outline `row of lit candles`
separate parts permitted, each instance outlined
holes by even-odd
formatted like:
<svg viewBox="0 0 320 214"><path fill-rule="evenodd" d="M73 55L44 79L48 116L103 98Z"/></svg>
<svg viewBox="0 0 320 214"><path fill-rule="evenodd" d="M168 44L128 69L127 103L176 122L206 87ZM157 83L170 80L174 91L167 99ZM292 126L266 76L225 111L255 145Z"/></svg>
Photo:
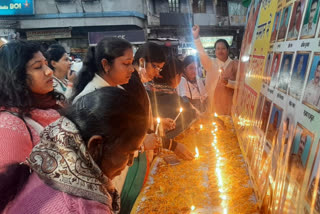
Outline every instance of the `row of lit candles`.
<svg viewBox="0 0 320 214"><path fill-rule="evenodd" d="M217 124L214 122L212 124L214 128L211 132L214 138L212 144L213 148L215 149L216 157L216 173L218 181L218 185L220 194L220 199L221 197L222 201L221 205L223 209L223 214L227 214L228 213L227 204L227 197L225 193L226 192L224 188L223 180L220 167L224 166L223 165L222 162L223 158L220 156L220 152L218 148L217 147L217 142L218 142L217 138L217 134L216 134L218 130ZM191 208L191 214L197 214L196 209L194 205L192 205ZM196 155L195 153L195 158L198 158L199 156L199 152L197 147L195 147ZM201 123L200 125L200 130L204 129L203 128L203 126ZM215 117L219 117L218 116L215 112Z"/></svg>

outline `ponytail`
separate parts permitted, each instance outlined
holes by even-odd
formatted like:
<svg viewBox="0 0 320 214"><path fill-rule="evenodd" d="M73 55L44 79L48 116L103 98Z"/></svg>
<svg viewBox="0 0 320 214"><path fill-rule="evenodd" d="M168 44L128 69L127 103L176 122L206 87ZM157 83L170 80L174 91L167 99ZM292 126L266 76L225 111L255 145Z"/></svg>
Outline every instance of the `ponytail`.
<svg viewBox="0 0 320 214"><path fill-rule="evenodd" d="M13 200L18 193L22 190L26 183L30 175L30 167L25 164L14 163L14 164L9 165L7 166L5 171L0 174L0 190L1 194L0 201L0 213L4 210L8 203Z"/></svg>
<svg viewBox="0 0 320 214"><path fill-rule="evenodd" d="M96 73L104 73L103 67L100 60L106 59L109 65L112 66L116 58L123 56L126 50L132 49L132 45L126 40L120 38L114 37L107 37L98 42L97 47L89 47L86 58L83 63L83 66L75 83L73 96L71 97L71 101L79 94L94 77Z"/></svg>
<svg viewBox="0 0 320 214"><path fill-rule="evenodd" d="M96 72L97 73L98 72L98 68L95 61L95 47L91 46L93 47L89 47L87 53L85 60L84 58L83 66L79 73L79 75L76 80L74 87L74 93L71 99L72 101L78 94L82 93L81 92L90 81L94 78Z"/></svg>

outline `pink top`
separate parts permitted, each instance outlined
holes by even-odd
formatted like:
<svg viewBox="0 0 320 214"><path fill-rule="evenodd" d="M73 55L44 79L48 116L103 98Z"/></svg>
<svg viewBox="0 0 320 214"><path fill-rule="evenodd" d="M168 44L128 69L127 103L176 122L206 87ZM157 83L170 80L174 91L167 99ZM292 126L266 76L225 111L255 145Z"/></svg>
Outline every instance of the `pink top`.
<svg viewBox="0 0 320 214"><path fill-rule="evenodd" d="M47 185L40 179L36 173L34 173L29 177L28 181L22 191L18 194L14 200L8 204L3 213L4 214L12 214L21 213L22 209L24 214L44 213L57 214L67 214L71 213L80 214L101 214L99 213L107 214L111 214L112 212L108 206L98 202L77 197L56 190Z"/></svg>
<svg viewBox="0 0 320 214"><path fill-rule="evenodd" d="M32 142L31 137L25 123L18 117L7 112L0 112L0 172L2 169L1 168L8 164L16 162L22 162L26 160L26 157L28 157L33 147L40 142L39 134L39 131L34 127L28 123L28 127L30 128L32 134L33 140ZM55 121L60 117L59 113L55 110L51 109L45 110L36 109L31 112L31 119L39 125L39 127L44 127Z"/></svg>

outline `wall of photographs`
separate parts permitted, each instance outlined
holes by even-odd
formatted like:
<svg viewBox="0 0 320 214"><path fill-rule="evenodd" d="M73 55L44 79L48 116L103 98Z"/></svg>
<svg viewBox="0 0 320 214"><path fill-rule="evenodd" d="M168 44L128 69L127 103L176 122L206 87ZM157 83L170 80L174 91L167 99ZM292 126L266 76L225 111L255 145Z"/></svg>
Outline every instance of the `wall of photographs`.
<svg viewBox="0 0 320 214"><path fill-rule="evenodd" d="M234 97L233 117L239 140L261 209L267 213L320 213L320 184L319 180L320 174L320 83L320 32L319 16L320 0L283 0L278 1L264 0L253 0L248 10L247 25L241 50L241 57L237 79L239 84Z"/></svg>

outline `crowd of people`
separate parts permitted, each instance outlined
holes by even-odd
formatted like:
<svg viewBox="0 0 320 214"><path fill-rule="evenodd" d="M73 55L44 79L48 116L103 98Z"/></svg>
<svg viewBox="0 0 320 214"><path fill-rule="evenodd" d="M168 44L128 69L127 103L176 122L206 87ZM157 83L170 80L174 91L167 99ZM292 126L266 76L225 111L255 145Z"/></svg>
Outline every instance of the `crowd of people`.
<svg viewBox="0 0 320 214"><path fill-rule="evenodd" d="M68 55L63 47L58 44L51 45L44 53L36 43L25 41L12 41L0 47L0 190L2 194L0 201L0 213L19 213L23 209L25 213L129 213L146 180L152 160L163 148L173 151L179 158L192 161L194 154L183 144L176 141L175 137L188 128L198 117L207 112L230 115L237 70L237 62L229 59L229 44L224 40L219 40L214 44L217 58L211 59L205 51L199 38L200 27L194 26L192 30L201 63L207 74L205 82L197 76L198 63L194 56L186 56L182 61L173 55L167 56L160 45L150 42L141 45L134 55L131 43L121 38L104 38L94 47L89 48L81 69L76 75L72 70ZM174 120L180 108L184 108L180 116ZM157 117L160 117L160 129L157 128Z"/></svg>

